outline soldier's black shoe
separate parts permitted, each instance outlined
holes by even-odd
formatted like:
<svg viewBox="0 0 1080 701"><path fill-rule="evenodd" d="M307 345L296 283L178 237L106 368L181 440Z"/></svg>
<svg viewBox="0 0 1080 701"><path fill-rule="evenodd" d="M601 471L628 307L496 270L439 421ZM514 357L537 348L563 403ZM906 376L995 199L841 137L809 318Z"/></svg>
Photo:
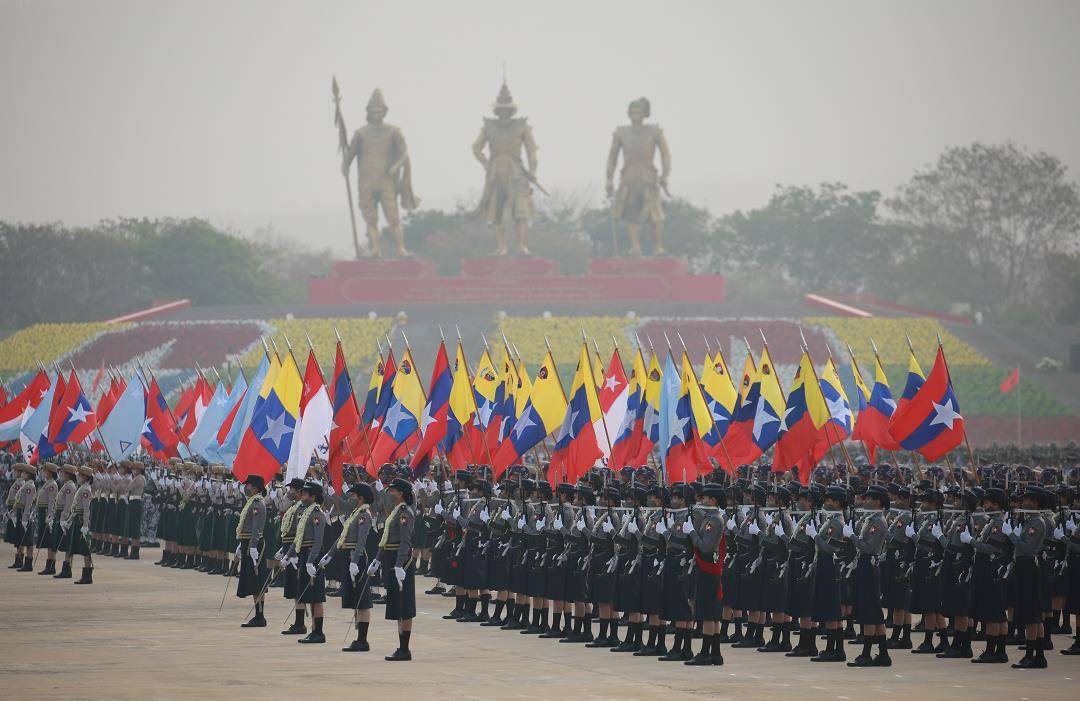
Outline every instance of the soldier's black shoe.
<svg viewBox="0 0 1080 701"><path fill-rule="evenodd" d="M17 554L14 563L7 568L10 569L18 569L22 567L23 560L23 556L21 554Z"/></svg>
<svg viewBox="0 0 1080 701"><path fill-rule="evenodd" d="M948 659L971 658L973 655L972 650L968 647L950 647L950 648L941 653L937 653L936 657L943 659Z"/></svg>
<svg viewBox="0 0 1080 701"><path fill-rule="evenodd" d="M874 657L874 666L883 667L891 667L892 663L891 657L886 653L884 654L880 654Z"/></svg>
<svg viewBox="0 0 1080 701"><path fill-rule="evenodd" d="M1072 627L1068 620L1065 620L1058 628L1058 633L1065 635L1072 635L1073 633Z"/></svg>
<svg viewBox="0 0 1080 701"><path fill-rule="evenodd" d="M1029 657L1025 657L1018 662L1011 665L1012 668L1023 669L1045 669L1047 666L1047 662L1045 658Z"/></svg>
<svg viewBox="0 0 1080 701"><path fill-rule="evenodd" d="M423 593L430 595L435 595L442 594L446 593L446 589L440 585L437 585L427 590Z"/></svg>
<svg viewBox="0 0 1080 701"><path fill-rule="evenodd" d="M775 652L787 652L791 651L791 646L789 642L785 645L782 641L770 642L761 647L757 648L758 652L772 653Z"/></svg>
<svg viewBox="0 0 1080 701"><path fill-rule="evenodd" d="M502 618L498 618L491 616L486 620L481 622L480 625L484 627L501 627L505 622Z"/></svg>
<svg viewBox="0 0 1080 701"><path fill-rule="evenodd" d="M905 649L910 650L913 646L910 638L902 638L894 640L890 638L886 644L888 649Z"/></svg>
<svg viewBox="0 0 1080 701"><path fill-rule="evenodd" d="M574 632L571 632L566 635L558 640L559 643L580 643L585 642L585 638L583 634Z"/></svg>
<svg viewBox="0 0 1080 701"><path fill-rule="evenodd" d="M932 642L924 642L914 649L910 650L912 654L933 654L937 652Z"/></svg>
<svg viewBox="0 0 1080 701"><path fill-rule="evenodd" d="M722 654L718 652L710 655L710 661L711 665L716 666L721 666L724 664L724 660Z"/></svg>
<svg viewBox="0 0 1080 701"><path fill-rule="evenodd" d="M627 640L626 640L611 649L611 652L635 652L641 648L632 638Z"/></svg>
<svg viewBox="0 0 1080 701"><path fill-rule="evenodd" d="M537 638L546 639L562 639L565 635L564 629L554 628L540 634Z"/></svg>
<svg viewBox="0 0 1080 701"><path fill-rule="evenodd" d="M462 615L456 619L458 623L475 623L481 621L477 614L471 612L467 612Z"/></svg>
<svg viewBox="0 0 1080 701"><path fill-rule="evenodd" d="M708 666L713 664L711 655L700 653L698 653L688 660L684 661L684 664L688 666Z"/></svg>
<svg viewBox="0 0 1080 701"><path fill-rule="evenodd" d="M852 661L847 663L847 666L852 667L868 667L875 666L874 658L869 655L860 654Z"/></svg>
<svg viewBox="0 0 1080 701"><path fill-rule="evenodd" d="M310 644L318 644L325 643L326 639L324 634L319 632L312 632L305 637L298 640L297 643Z"/></svg>
<svg viewBox="0 0 1080 701"><path fill-rule="evenodd" d="M644 646L633 653L633 656L650 657L654 657L660 654L658 650L655 646Z"/></svg>
<svg viewBox="0 0 1080 701"><path fill-rule="evenodd" d="M412 659L410 650L401 650L400 648L395 650L393 654L383 657L387 661L409 661Z"/></svg>
<svg viewBox="0 0 1080 701"><path fill-rule="evenodd" d="M592 641L586 644L585 647L592 648L608 648L613 646L608 637L604 636L600 636L602 637L597 637Z"/></svg>
<svg viewBox="0 0 1080 701"><path fill-rule="evenodd" d="M971 660L972 663L1001 663L996 653L991 652L990 650L986 650L977 657Z"/></svg>
<svg viewBox="0 0 1080 701"><path fill-rule="evenodd" d="M687 661L692 657L689 653L678 650L673 650L668 652L657 659L662 662Z"/></svg>
<svg viewBox="0 0 1080 701"><path fill-rule="evenodd" d="M241 624L241 626L246 628L251 627L267 627L267 622L264 616L260 615L257 615L245 623Z"/></svg>
<svg viewBox="0 0 1080 701"><path fill-rule="evenodd" d="M72 578L72 571L71 562L65 561L62 565L60 573L53 576L53 578L61 579L65 579Z"/></svg>
<svg viewBox="0 0 1080 701"><path fill-rule="evenodd" d="M846 654L833 650L828 650L816 656L809 658L813 662L841 662L846 660Z"/></svg>
<svg viewBox="0 0 1080 701"><path fill-rule="evenodd" d="M40 572L38 572L38 575L52 575L56 573L55 564L55 559L51 559L46 561L46 565L44 569Z"/></svg>
<svg viewBox="0 0 1080 701"><path fill-rule="evenodd" d="M348 647L342 648L342 651L349 652L365 652L370 650L370 645L366 642L361 642L355 639Z"/></svg>
<svg viewBox="0 0 1080 701"><path fill-rule="evenodd" d="M33 571L33 563L30 557L25 557L22 567L15 571L22 572L29 572Z"/></svg>
<svg viewBox="0 0 1080 701"><path fill-rule="evenodd" d="M442 616L443 619L451 620L455 620L459 619L465 615L464 611L460 609L455 608L448 613Z"/></svg>
<svg viewBox="0 0 1080 701"><path fill-rule="evenodd" d="M281 635L302 635L308 632L304 624L299 624L293 623L288 629L281 631Z"/></svg>
<svg viewBox="0 0 1080 701"><path fill-rule="evenodd" d="M1080 637L1077 637L1069 648L1064 649L1059 652L1063 655L1073 656L1076 655L1080 655Z"/></svg>
<svg viewBox="0 0 1080 701"><path fill-rule="evenodd" d="M764 646L764 641L753 637L743 637L743 639L731 645L734 648L756 648Z"/></svg>
<svg viewBox="0 0 1080 701"><path fill-rule="evenodd" d="M784 655L787 657L797 658L802 657L813 657L819 654L816 646L812 647L796 647Z"/></svg>
<svg viewBox="0 0 1080 701"><path fill-rule="evenodd" d="M81 585L87 585L93 583L92 575L93 567L82 567L82 575L80 579L75 581L74 584Z"/></svg>

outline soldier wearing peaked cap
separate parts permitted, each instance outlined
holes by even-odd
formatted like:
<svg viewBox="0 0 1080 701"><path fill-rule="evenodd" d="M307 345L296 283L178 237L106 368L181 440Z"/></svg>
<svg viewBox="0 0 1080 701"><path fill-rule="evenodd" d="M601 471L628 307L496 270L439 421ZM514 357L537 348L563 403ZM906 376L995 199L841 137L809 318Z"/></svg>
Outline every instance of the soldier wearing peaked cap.
<svg viewBox="0 0 1080 701"><path fill-rule="evenodd" d="M394 502L379 544L379 557L369 565L368 574L373 577L382 568L386 596L385 619L398 621L399 646L392 654L385 657L386 661L406 661L412 659L409 645L413 623L416 613L414 571L411 541L415 525L415 513L412 507L414 500L412 485L406 480L396 477L387 488Z"/></svg>
<svg viewBox="0 0 1080 701"><path fill-rule="evenodd" d="M1045 504L1046 490L1030 483L1023 495L1022 505L1028 512L1021 525L1015 528L1007 521L1004 530L1013 542L1014 550L1013 596L1015 604L1012 622L1023 627L1026 644L1025 657L1012 666L1016 668L1031 669L1046 668L1043 613L1041 603L1043 597L1039 557L1046 539L1046 522L1038 511Z"/></svg>
<svg viewBox="0 0 1080 701"><path fill-rule="evenodd" d="M58 550L65 553L65 558L60 572L52 578L63 579L72 578L72 564L73 554L70 548L70 524L75 494L78 489L77 479L78 468L70 464L64 464L61 471L63 482L57 497L53 518L53 538Z"/></svg>
<svg viewBox="0 0 1080 701"><path fill-rule="evenodd" d="M701 651L685 663L692 666L723 665L723 658L720 650L719 633L723 595L720 576L722 572L725 553L724 521L721 514L724 503L724 491L721 485L711 483L704 486L701 496L701 504L706 509L696 526L691 512L681 526L682 532L688 535L693 548L694 576L693 590L694 618L702 623L702 633L703 641Z"/></svg>
<svg viewBox="0 0 1080 701"><path fill-rule="evenodd" d="M69 534L69 547L68 551L70 555L82 555L84 559L84 564L81 578L74 583L78 584L92 584L93 563L90 549L89 510L92 497L92 484L94 477L94 469L87 466L80 466L77 471L78 487L73 497Z"/></svg>
<svg viewBox="0 0 1080 701"><path fill-rule="evenodd" d="M266 627L266 620L264 614L264 585L268 577L263 544L263 535L266 523L265 480L261 475L251 474L244 481L244 491L247 498L235 530L235 537L238 542L234 555L240 563L236 594L238 598L254 597L254 617L241 626L246 627Z"/></svg>
<svg viewBox="0 0 1080 701"><path fill-rule="evenodd" d="M1008 498L1002 489L990 488L983 494L982 505L989 517L979 532L972 535L967 541L974 550L974 560L971 609L974 617L986 625L986 650L978 657L973 659L972 663L1007 663L1008 657L1004 647L1008 629L1005 593L1005 573L1011 560L1012 543L1003 530L1005 522L1005 510L1008 506Z"/></svg>
<svg viewBox="0 0 1080 701"><path fill-rule="evenodd" d="M272 559L281 563L284 568L283 587L283 596L287 599L297 600L300 592L298 587L300 576L298 564L299 557L287 554L295 539L300 517L305 506L300 495L306 481L300 478L294 478L289 482L287 490L283 490L278 507L282 514L279 526L279 531L281 547ZM306 611L305 604L295 600L294 611L295 619L293 624L281 634L288 635L302 635L308 633L304 622Z"/></svg>
<svg viewBox="0 0 1080 701"><path fill-rule="evenodd" d="M846 662L844 647L844 631L840 628L841 612L840 572L836 561L842 545L843 520L840 511L846 503L846 492L843 487L832 486L825 491L823 507L832 512L819 528L811 522L806 529L807 534L814 538L816 547L813 620L825 623L827 639L826 649L810 660L817 662Z"/></svg>
<svg viewBox="0 0 1080 701"><path fill-rule="evenodd" d="M146 487L145 466L141 461L130 461L129 466L131 475L127 487L127 518L125 530L125 535L130 546L130 552L127 559L138 560L141 542L143 515L143 499Z"/></svg>
<svg viewBox="0 0 1080 701"><path fill-rule="evenodd" d="M369 651L367 636L371 612L372 602L367 571L369 560L366 550L366 544L372 521L370 507L375 495L370 485L359 483L351 486L347 493L353 505L353 509L342 525L342 530L334 545L334 549L324 555L325 562L336 551L344 553L348 560L347 570L344 576L341 601L342 609L352 609L358 638L342 651Z"/></svg>
<svg viewBox="0 0 1080 701"><path fill-rule="evenodd" d="M296 601L300 605L310 605L314 628L311 633L297 642L303 643L326 643L322 628L325 597L325 575L319 565L323 544L323 534L326 527L326 517L320 505L323 500L323 488L318 483L306 481L300 491L302 507L298 517L296 534L285 555L297 569L298 575L297 586L299 590Z"/></svg>
<svg viewBox="0 0 1080 701"><path fill-rule="evenodd" d="M45 480L38 492L36 501L37 519L37 548L47 550L47 558L44 569L37 574L41 575L50 575L55 574L56 543L53 537L53 514L55 513L59 489L57 478L60 468L55 463L47 462L42 467Z"/></svg>
<svg viewBox="0 0 1080 701"><path fill-rule="evenodd" d="M877 561L883 550L888 528L884 514L890 503L890 498L885 488L879 485L872 485L867 491L864 498L873 512L869 518L865 519L857 534L852 524L845 524L842 533L855 547L858 553L855 577L855 592L854 617L861 624L864 641L864 649L849 666L861 667L874 666L892 666L886 643L884 619L881 606L881 594ZM878 644L880 653L876 656L870 656L873 644Z"/></svg>
<svg viewBox="0 0 1080 701"><path fill-rule="evenodd" d="M14 543L16 547L16 564L12 567L18 571L27 572L32 571L33 561L33 550L34 506L37 495L37 487L35 481L36 469L29 465L24 463L16 463L14 469L23 475L22 483L14 498L14 509L9 513L9 517L14 519Z"/></svg>

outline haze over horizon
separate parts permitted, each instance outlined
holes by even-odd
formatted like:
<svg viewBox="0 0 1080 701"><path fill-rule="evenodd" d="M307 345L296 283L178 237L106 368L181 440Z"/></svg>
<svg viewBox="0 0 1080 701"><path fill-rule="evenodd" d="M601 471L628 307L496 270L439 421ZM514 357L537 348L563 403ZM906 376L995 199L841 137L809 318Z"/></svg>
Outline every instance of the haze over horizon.
<svg viewBox="0 0 1080 701"><path fill-rule="evenodd" d="M626 103L644 94L653 104L653 120L664 127L673 151L672 193L722 213L764 205L777 184L810 185L829 180L889 193L951 145L1008 141L1061 158L1075 180L1080 169L1080 41L1080 4L1074 2L748 3L680 3L664 9L647 2L547 3L538 7L500 3L216 3L200 1L174 5L113 1L83 3L0 1L0 82L7 98L0 114L0 219L85 225L120 216L199 216L245 233L268 224L282 234L349 256L352 249L329 92L332 74L340 81L347 125L358 128L371 90L381 86L390 107L388 121L403 128L412 156L414 185L424 207L447 208L478 194L483 176L469 149L499 89L504 63L510 88L539 145L539 179L552 192L583 193L600 202L611 130L625 121Z"/></svg>

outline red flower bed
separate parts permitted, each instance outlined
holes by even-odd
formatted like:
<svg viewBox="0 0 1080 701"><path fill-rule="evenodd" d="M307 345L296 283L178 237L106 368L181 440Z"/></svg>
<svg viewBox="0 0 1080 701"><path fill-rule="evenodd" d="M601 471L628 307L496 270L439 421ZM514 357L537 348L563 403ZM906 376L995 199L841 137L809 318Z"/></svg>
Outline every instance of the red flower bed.
<svg viewBox="0 0 1080 701"><path fill-rule="evenodd" d="M252 323L206 323L202 324L148 324L113 333L107 333L78 352L72 359L77 368L90 369L99 367L103 361L108 365L120 365L173 341L176 341L158 364L159 368L190 369L197 364L208 367L224 364L227 355L237 354L260 337L261 327Z"/></svg>

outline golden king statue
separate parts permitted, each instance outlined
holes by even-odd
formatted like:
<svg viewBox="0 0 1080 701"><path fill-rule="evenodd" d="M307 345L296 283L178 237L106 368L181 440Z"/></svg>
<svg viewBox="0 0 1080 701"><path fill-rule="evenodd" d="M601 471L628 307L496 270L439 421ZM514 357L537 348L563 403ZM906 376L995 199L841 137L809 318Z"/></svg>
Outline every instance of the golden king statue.
<svg viewBox="0 0 1080 701"><path fill-rule="evenodd" d="M512 224L516 234L518 249L521 255L530 255L526 240L529 219L533 216L532 189L533 183L543 192L536 181L537 163L537 147L525 118L514 118L517 108L504 80L494 105L495 118L485 118L481 132L472 147L474 155L486 170L486 177L482 196L476 214L494 225L497 245L496 255L503 256L508 254L507 227ZM524 149L526 161L521 160Z"/></svg>
<svg viewBox="0 0 1080 701"><path fill-rule="evenodd" d="M665 218L660 193L667 193L667 184L671 168L670 152L663 132L658 125L643 123L650 115L650 102L644 97L629 103L628 114L631 124L615 128L607 163L606 193L612 199L612 218L626 225L631 242L630 255L638 256L642 254L641 231L643 225L648 224L652 238L654 255L663 255L665 251L662 244L662 223ZM621 151L623 161L618 190L614 189L613 180ZM659 174L654 164L656 151L660 153L661 169Z"/></svg>
<svg viewBox="0 0 1080 701"><path fill-rule="evenodd" d="M412 191L410 161L404 138L399 127L384 123L388 109L380 89L374 89L366 108L366 125L354 132L351 140L346 145L344 123L338 109L336 116L340 134L343 157L341 168L347 182L350 166L355 158L357 165L358 204L365 224L371 255L378 258L382 256L381 236L378 224L378 212L380 207L394 241L397 255L402 258L411 255L404 245L404 234L398 205L407 210L415 209L420 203ZM359 248L354 223L354 242L358 258ZM335 101L337 103L337 85L334 81ZM352 209L350 193L350 214Z"/></svg>

